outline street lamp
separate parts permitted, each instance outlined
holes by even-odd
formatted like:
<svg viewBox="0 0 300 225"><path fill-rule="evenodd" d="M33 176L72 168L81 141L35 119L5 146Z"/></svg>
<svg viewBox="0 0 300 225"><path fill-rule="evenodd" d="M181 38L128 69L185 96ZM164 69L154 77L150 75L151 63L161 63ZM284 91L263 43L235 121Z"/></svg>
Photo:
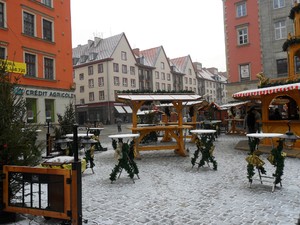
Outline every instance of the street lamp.
<svg viewBox="0 0 300 225"><path fill-rule="evenodd" d="M300 137L296 135L291 131L290 126L290 122L291 122L290 120L287 124L288 126L288 130L285 134L280 137L283 139L284 139L284 143L287 148L292 149L295 144L296 140L300 139Z"/></svg>
<svg viewBox="0 0 300 225"><path fill-rule="evenodd" d="M54 142L59 146L62 151L63 151L64 155L70 155L70 152L67 152L68 147L68 143L70 143L74 140L67 138L62 138L64 139L59 139Z"/></svg>

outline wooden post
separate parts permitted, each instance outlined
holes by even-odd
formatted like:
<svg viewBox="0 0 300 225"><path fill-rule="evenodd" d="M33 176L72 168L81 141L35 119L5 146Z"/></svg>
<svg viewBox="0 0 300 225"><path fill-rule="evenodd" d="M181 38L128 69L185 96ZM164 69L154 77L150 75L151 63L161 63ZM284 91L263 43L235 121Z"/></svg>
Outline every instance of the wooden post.
<svg viewBox="0 0 300 225"><path fill-rule="evenodd" d="M73 143L74 161L72 164L72 176L71 195L71 199L72 219L72 225L82 225L82 187L81 166L81 162L78 158L78 132L77 130L78 126L77 124L73 126Z"/></svg>

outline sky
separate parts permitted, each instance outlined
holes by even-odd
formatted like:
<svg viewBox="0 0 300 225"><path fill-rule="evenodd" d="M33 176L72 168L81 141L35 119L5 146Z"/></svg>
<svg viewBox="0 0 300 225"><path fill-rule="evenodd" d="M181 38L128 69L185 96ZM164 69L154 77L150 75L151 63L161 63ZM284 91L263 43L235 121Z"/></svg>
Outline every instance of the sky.
<svg viewBox="0 0 300 225"><path fill-rule="evenodd" d="M86 44L89 39L93 40L95 36L106 38L124 32L132 49L137 48L144 50L160 46L162 45L167 55L170 59L190 55L193 62L200 62L205 68L215 67L221 72L226 71L225 44L223 18L223 0L191 0L187 1L177 0L168 1L154 0L149 1L141 0L111 0L107 1L95 0L71 0L72 30L72 46L75 47L80 44Z"/></svg>

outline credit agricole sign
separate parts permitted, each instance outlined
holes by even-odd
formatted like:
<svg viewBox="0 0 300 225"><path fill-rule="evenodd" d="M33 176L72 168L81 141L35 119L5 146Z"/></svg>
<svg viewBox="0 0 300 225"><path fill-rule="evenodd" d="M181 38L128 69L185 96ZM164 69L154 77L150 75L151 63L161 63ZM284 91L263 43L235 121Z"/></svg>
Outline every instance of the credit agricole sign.
<svg viewBox="0 0 300 225"><path fill-rule="evenodd" d="M42 97L67 98L75 98L75 94L71 92L66 92L50 90L49 91L47 90L34 89L30 89L18 87L16 88L15 89L15 93L19 95L22 95L36 97Z"/></svg>

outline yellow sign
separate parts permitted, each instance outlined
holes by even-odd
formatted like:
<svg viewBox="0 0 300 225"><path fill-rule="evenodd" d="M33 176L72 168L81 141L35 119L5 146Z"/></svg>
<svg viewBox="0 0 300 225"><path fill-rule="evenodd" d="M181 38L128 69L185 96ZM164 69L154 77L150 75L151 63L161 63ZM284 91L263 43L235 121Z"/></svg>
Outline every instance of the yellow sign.
<svg viewBox="0 0 300 225"><path fill-rule="evenodd" d="M1 60L0 58L0 64L4 65L6 68L6 72L9 72L22 74L26 74L26 63L15 62L8 60Z"/></svg>

